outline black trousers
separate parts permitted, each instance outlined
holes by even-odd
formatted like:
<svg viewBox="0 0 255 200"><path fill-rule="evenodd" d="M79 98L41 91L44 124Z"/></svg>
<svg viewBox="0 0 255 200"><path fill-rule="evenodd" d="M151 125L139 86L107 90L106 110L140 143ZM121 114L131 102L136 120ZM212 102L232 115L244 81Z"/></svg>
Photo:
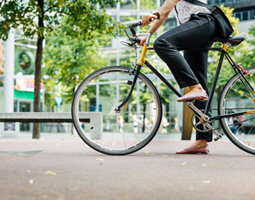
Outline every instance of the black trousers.
<svg viewBox="0 0 255 200"><path fill-rule="evenodd" d="M172 72L180 87L183 88L189 86L195 85L200 83L204 89L208 92L207 76L208 52L207 50L196 50L200 48L205 48L211 46L213 39L215 36L215 22L213 17L209 14L193 14L189 21L175 28L168 31L162 35L156 40L154 44L154 48L156 52L159 56L168 66ZM209 142L212 141L212 132L205 133L197 132L196 139L205 139ZM207 103L196 101L195 104L199 109L204 109ZM184 56L182 56L180 52L178 52L184 50Z"/></svg>

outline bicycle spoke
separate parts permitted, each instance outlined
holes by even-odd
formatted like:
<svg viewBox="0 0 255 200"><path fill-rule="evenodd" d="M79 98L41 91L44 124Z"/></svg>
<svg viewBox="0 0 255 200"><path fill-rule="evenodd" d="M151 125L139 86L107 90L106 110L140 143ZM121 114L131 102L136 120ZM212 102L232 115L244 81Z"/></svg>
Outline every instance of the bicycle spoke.
<svg viewBox="0 0 255 200"><path fill-rule="evenodd" d="M125 137L123 131L122 133L123 140L124 144L126 150L127 148Z"/></svg>
<svg viewBox="0 0 255 200"><path fill-rule="evenodd" d="M236 91L237 94L240 95L240 92L235 89L232 91ZM250 98L250 95L244 94L246 97Z"/></svg>
<svg viewBox="0 0 255 200"><path fill-rule="evenodd" d="M250 130L247 135L248 135L252 132L251 131L254 127L254 124Z"/></svg>

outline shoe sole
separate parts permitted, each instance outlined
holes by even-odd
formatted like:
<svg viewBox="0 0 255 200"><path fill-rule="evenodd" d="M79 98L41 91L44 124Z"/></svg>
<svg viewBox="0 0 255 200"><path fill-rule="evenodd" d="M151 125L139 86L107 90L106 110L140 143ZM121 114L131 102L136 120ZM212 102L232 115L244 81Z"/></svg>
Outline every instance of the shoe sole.
<svg viewBox="0 0 255 200"><path fill-rule="evenodd" d="M187 101L196 100L202 102L208 101L208 98L203 98L201 99L188 99L178 100L177 98L177 102L182 102Z"/></svg>

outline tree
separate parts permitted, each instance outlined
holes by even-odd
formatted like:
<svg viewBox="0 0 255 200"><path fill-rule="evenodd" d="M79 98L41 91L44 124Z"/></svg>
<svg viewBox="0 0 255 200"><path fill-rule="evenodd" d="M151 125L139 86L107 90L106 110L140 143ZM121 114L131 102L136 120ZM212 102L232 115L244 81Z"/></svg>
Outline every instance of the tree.
<svg viewBox="0 0 255 200"><path fill-rule="evenodd" d="M111 21L103 10L107 6L114 6L118 0L66 0L68 1L60 0L32 0L28 1L18 0L2 0L0 3L0 11L1 15L0 24L0 39L7 39L10 28L20 28L25 36L29 38L37 37L37 46L35 66L35 78L34 101L34 112L40 112L40 94L41 72L41 67L43 48L43 41L46 35L58 26L60 25L59 20L65 15L69 21L67 22L72 24L72 28L66 30L66 34L78 37L82 35L86 35L91 36L91 32L97 29L103 32L102 28L111 27ZM40 139L40 128L39 123L35 123L33 130L33 139ZM101 10L97 9L96 5L100 6Z"/></svg>
<svg viewBox="0 0 255 200"><path fill-rule="evenodd" d="M102 57L99 52L100 48L100 44L104 42L104 39L108 38L107 36L113 32L106 28L102 28L93 30L92 29L90 35L81 35L77 37L72 35L66 35L66 30L72 29L72 24L68 23L69 18L65 17L66 18L62 18L61 26L53 31L46 39L46 45L44 57L44 63L43 74L46 75L44 80L44 84L48 86L48 91L46 91L48 97L46 100L46 104L51 102L51 106L55 105L54 101L47 101L56 95L63 97L64 103L70 103L72 100L74 94L74 90L78 83L80 83L87 75L100 68L106 65L106 61ZM52 79L56 81L53 85L49 80L53 80ZM56 92L55 90L55 85L59 86ZM50 96L48 92L53 93ZM100 33L100 29L105 31L101 32ZM118 27L117 25L114 27ZM111 24L114 25L115 23Z"/></svg>
<svg viewBox="0 0 255 200"><path fill-rule="evenodd" d="M248 37L247 42L249 45L249 47L244 49L243 50L240 57L238 57L237 62L243 64L241 65L245 68L255 66L255 58L254 60L255 54L255 50L254 52L255 44L255 26L254 24L250 26L249 33Z"/></svg>

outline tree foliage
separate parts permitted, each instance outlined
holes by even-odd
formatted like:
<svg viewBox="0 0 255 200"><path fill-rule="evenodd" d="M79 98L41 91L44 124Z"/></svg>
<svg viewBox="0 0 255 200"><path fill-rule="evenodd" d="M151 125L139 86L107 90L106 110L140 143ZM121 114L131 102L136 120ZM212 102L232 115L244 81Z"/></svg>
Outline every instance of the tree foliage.
<svg viewBox="0 0 255 200"><path fill-rule="evenodd" d="M66 16L61 18L60 26L50 33L46 39L46 45L44 61L45 66L42 74L47 75L43 83L47 84L49 79L54 79L58 87L57 93L53 92L55 89L54 85L49 85L48 89L50 89L46 101L51 107L55 102L47 100L50 99L55 95L63 97L65 103L69 103L72 101L74 89L87 75L100 68L106 65L106 61L102 57L100 53L100 46L105 42L113 37L118 33L119 24L115 21L103 11L93 8L92 6L90 12L76 11L81 13L76 16ZM75 21L79 21L80 25L78 27ZM49 93L53 94L49 95Z"/></svg>
<svg viewBox="0 0 255 200"><path fill-rule="evenodd" d="M56 29L61 26L60 22L63 17L66 17L67 21L71 26L67 27L64 31L65 34L73 37L82 38L85 34L89 37L97 37L97 35L92 34L96 29L100 34L104 34L107 31L113 31L112 22L103 9L107 6L114 6L118 0L31 0L27 1L23 0L2 0L0 3L0 11L1 15L0 22L0 39L7 39L10 28L19 28L25 37L32 38L37 37L37 48L35 66L35 79L34 102L34 112L40 112L40 93L41 71L41 64L43 49L43 43L44 37ZM40 130L38 122L33 128L33 138L40 138Z"/></svg>
<svg viewBox="0 0 255 200"><path fill-rule="evenodd" d="M2 0L0 4L0 11L1 15L0 24L0 39L7 39L10 28L20 28L22 31L25 37L32 38L39 35L40 36L50 32L56 28L60 24L59 22L62 16L68 16L71 24L76 28L74 33L74 30L69 30L68 34L72 34L78 36L81 34L90 34L90 29L93 30L97 29L103 32L105 27L106 29L109 23L103 23L102 19L105 19L105 13L103 8L107 6L114 6L119 0L51 0L43 1L43 10L39 5L38 0L31 0L27 1L23 0ZM36 23L37 17L44 15L44 27L41 27ZM102 9L97 9L97 5Z"/></svg>
<svg viewBox="0 0 255 200"><path fill-rule="evenodd" d="M243 49L243 53L242 51L241 56L238 57L237 62L243 64L241 65L245 68L255 66L255 48L255 25L253 24L252 24L249 30L249 34L247 39L247 43L250 45L247 48Z"/></svg>
<svg viewBox="0 0 255 200"><path fill-rule="evenodd" d="M65 30L70 28L70 24L66 23L66 19L65 19L62 26L51 33L47 38L47 44L45 49L43 74L47 75L43 82L47 85L49 80L51 79L55 80L55 84L48 87L49 92L55 91L55 85L58 85L58 90L52 95L57 96L63 97L64 101L68 104L72 100L74 89L85 77L93 71L104 66L105 62L101 57L99 52L100 40L93 36L88 39L86 38L87 36L74 37L74 36L65 34ZM99 32L95 30L93 34L98 37Z"/></svg>

